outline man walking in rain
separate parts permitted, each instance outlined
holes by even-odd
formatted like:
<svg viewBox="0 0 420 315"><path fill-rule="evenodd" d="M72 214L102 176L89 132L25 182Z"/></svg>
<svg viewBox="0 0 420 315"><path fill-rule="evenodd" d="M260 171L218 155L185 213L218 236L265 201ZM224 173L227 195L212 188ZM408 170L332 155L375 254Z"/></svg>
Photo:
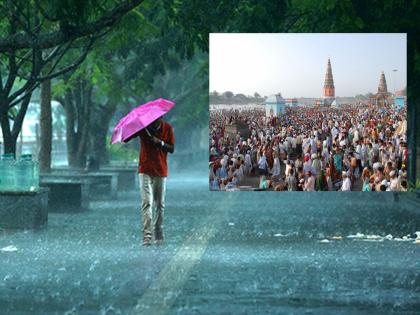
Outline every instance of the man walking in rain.
<svg viewBox="0 0 420 315"><path fill-rule="evenodd" d="M164 238L163 229L163 219L165 207L166 178L167 176L167 153L173 153L175 140L173 130L170 124L162 120L162 118L158 118L146 128L142 130L124 142L127 142L135 136L140 136L140 141L139 176L141 199L141 209L143 225L143 246L150 246L152 241L152 228L154 229L155 243L162 244ZM152 227L153 207L156 209L155 218Z"/></svg>

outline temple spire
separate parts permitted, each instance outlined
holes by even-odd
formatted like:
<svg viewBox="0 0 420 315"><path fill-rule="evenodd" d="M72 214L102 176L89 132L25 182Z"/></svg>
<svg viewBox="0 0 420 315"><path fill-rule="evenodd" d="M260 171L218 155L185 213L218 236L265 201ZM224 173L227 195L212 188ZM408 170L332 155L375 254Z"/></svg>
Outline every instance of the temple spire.
<svg viewBox="0 0 420 315"><path fill-rule="evenodd" d="M388 93L387 89L387 85L384 73L384 71L382 71L380 77L380 79L378 87L378 93L382 93L386 94Z"/></svg>
<svg viewBox="0 0 420 315"><path fill-rule="evenodd" d="M330 63L330 58L328 58L327 67L325 77L323 92L324 104L330 106L335 99L335 90L332 72L331 61Z"/></svg>
<svg viewBox="0 0 420 315"><path fill-rule="evenodd" d="M389 104L389 100L388 99L390 95L388 92L387 87L386 79L385 78L384 71L382 71L380 77L379 86L378 84L378 89L377 93L375 97L376 101L376 104L379 106L384 106Z"/></svg>

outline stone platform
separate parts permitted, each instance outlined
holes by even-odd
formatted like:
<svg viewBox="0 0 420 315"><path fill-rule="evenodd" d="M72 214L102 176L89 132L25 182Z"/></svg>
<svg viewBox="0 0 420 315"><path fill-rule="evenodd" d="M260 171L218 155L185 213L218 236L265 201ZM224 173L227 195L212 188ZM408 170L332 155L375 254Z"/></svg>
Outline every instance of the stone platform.
<svg viewBox="0 0 420 315"><path fill-rule="evenodd" d="M138 167L135 165L108 165L100 168L99 170L87 172L81 169L70 168L64 167L57 167L52 170L51 174L77 175L94 176L98 177L102 175L107 175L111 174L115 176L113 179L114 181L113 183L115 191L119 191L136 190L138 187Z"/></svg>
<svg viewBox="0 0 420 315"><path fill-rule="evenodd" d="M50 212L75 211L73 212L80 211L89 209L90 193L90 182L85 178L65 178L58 176L48 176L46 177L41 177L40 186L47 187L50 191L48 209Z"/></svg>
<svg viewBox="0 0 420 315"><path fill-rule="evenodd" d="M118 191L127 190L134 190L138 188L137 179L138 172L137 167L128 167L109 166L105 167L102 167L99 171L95 172L99 174L104 172L107 173L116 173L117 175L117 187Z"/></svg>
<svg viewBox="0 0 420 315"><path fill-rule="evenodd" d="M48 199L49 189L45 188L40 188L39 190L31 192L0 191L0 228L7 229L24 229L39 228L45 226L48 221Z"/></svg>
<svg viewBox="0 0 420 315"><path fill-rule="evenodd" d="M73 194L73 198L81 199L80 202L81 206L87 208L88 202L90 200L117 198L118 173L104 172L87 173L61 170L61 171L49 173L42 173L40 177L41 183L44 186L56 186L60 183L63 187L65 186L72 187L78 190L77 194ZM56 190L52 191L52 199L55 196ZM68 201L73 204L75 203L69 199ZM67 194L64 191L62 193Z"/></svg>

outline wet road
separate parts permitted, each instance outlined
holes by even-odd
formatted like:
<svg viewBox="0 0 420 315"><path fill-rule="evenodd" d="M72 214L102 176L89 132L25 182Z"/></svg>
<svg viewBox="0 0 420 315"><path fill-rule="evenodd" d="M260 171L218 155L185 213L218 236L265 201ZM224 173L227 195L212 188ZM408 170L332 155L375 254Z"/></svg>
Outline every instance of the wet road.
<svg viewBox="0 0 420 315"><path fill-rule="evenodd" d="M0 232L0 249L10 245L9 250L0 252L0 313L13 314L225 314L418 314L420 309L420 244L416 244L414 232L420 230L419 202L412 196L400 195L397 200L392 194L376 195L356 193L351 195L320 193L311 194L262 192L244 192L228 193L207 191L207 181L205 174L200 181L184 176L169 178L165 229L167 242L162 246L141 247L139 199L138 193L121 193L117 201L92 202L90 211L73 214L63 213L50 213L48 228L40 231Z"/></svg>

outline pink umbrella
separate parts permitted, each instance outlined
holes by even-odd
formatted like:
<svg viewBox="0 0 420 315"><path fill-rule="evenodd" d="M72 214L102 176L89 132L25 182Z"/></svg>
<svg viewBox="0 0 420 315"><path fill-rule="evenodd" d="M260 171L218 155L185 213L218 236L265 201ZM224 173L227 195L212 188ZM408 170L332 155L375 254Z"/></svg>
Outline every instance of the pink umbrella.
<svg viewBox="0 0 420 315"><path fill-rule="evenodd" d="M153 101L146 103L135 108L120 120L113 130L111 142L113 144L124 141L129 138L135 134L139 131L145 128L158 118L162 116L168 112L175 104L174 102L160 98Z"/></svg>

